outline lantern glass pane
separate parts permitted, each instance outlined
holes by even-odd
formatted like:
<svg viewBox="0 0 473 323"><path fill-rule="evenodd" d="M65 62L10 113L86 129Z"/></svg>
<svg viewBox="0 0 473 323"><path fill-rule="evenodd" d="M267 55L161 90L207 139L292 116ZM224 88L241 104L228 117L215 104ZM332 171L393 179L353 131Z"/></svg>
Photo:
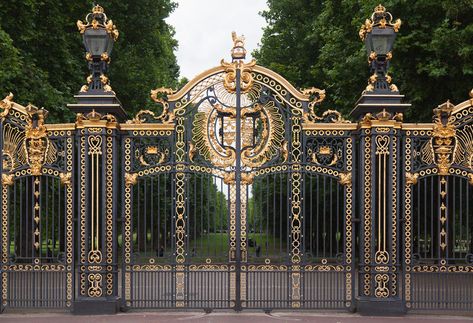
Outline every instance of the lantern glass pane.
<svg viewBox="0 0 473 323"><path fill-rule="evenodd" d="M84 43L86 50L94 56L99 56L107 50L107 41L109 37L105 29L100 29L96 30L92 29L87 29L84 34Z"/></svg>

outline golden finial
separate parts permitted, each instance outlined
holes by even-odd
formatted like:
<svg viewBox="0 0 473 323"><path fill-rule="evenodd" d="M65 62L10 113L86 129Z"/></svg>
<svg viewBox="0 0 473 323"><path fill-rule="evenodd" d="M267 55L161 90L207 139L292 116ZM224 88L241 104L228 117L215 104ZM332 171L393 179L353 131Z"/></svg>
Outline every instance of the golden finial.
<svg viewBox="0 0 473 323"><path fill-rule="evenodd" d="M232 34L232 39L234 43L231 53L232 59L245 59L246 57L246 50L244 47L245 38L244 35L238 36L237 35L235 31L233 31Z"/></svg>
<svg viewBox="0 0 473 323"><path fill-rule="evenodd" d="M244 35L238 36L237 35L235 31L233 31L232 34L232 39L234 43L234 47L244 47L244 43L245 39Z"/></svg>

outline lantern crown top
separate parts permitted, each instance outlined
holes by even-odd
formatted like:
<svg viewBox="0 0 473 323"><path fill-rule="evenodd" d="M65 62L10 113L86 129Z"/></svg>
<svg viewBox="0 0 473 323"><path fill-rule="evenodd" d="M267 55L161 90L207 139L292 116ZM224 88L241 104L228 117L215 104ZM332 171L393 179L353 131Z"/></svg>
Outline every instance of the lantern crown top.
<svg viewBox="0 0 473 323"><path fill-rule="evenodd" d="M104 12L103 6L102 8L101 6L97 4L97 6L96 4L92 10L92 13L95 14L103 14Z"/></svg>
<svg viewBox="0 0 473 323"><path fill-rule="evenodd" d="M398 32L401 26L401 20L397 19L394 23L393 18L390 12L386 11L386 8L380 4L375 7L374 11L372 14L370 19L366 19L365 23L361 27L359 33L360 38L364 41L367 34L372 32L373 28L378 28L383 29L390 28L397 32Z"/></svg>
<svg viewBox="0 0 473 323"><path fill-rule="evenodd" d="M93 7L92 11L85 17L85 22L78 20L77 22L77 26L80 33L83 34L87 28L99 29L102 28L106 30L113 38L116 41L119 35L118 31L112 20L109 20L107 16L104 11L103 7L97 4Z"/></svg>
<svg viewBox="0 0 473 323"><path fill-rule="evenodd" d="M386 8L383 5L379 4L380 5L376 6L374 13L377 14L381 14L386 12Z"/></svg>

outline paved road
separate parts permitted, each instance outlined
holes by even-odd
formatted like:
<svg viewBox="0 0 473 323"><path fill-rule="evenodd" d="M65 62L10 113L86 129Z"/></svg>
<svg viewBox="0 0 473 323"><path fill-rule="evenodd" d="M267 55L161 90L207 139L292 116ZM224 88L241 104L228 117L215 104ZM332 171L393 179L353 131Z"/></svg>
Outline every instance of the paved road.
<svg viewBox="0 0 473 323"><path fill-rule="evenodd" d="M450 322L454 323L473 322L473 317L447 316L417 315L410 315L403 317L373 317L361 316L357 314L327 313L304 313L274 312L268 315L263 313L249 313L219 312L208 314L204 314L200 312L138 312L133 313L121 313L116 315L96 316L73 316L69 314L42 313L30 314L0 314L0 321L3 323L16 323L20 322L33 323L61 323L65 322L70 323L100 323L104 322L125 323L131 322L134 323L167 323L171 322L180 323L184 322L197 323L243 323L247 322L256 323L303 323L307 322L316 323L373 323L377 322L388 323L402 322L415 323L443 323Z"/></svg>

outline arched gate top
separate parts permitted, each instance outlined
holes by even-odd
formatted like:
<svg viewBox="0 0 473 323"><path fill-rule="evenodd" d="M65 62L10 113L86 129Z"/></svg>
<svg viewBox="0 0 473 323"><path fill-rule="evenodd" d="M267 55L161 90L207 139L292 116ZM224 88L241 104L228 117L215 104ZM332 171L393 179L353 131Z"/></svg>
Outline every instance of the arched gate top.
<svg viewBox="0 0 473 323"><path fill-rule="evenodd" d="M298 90L288 81L283 77L277 73L267 68L255 64L252 68L253 72L259 73L279 83L286 90L296 98L301 101L310 102L310 94L307 92L302 92ZM201 73L194 78L178 91L175 93L168 96L168 101L178 101L183 97L193 88L201 82L210 77L217 74L225 72L225 67L222 65L220 65L207 70Z"/></svg>

